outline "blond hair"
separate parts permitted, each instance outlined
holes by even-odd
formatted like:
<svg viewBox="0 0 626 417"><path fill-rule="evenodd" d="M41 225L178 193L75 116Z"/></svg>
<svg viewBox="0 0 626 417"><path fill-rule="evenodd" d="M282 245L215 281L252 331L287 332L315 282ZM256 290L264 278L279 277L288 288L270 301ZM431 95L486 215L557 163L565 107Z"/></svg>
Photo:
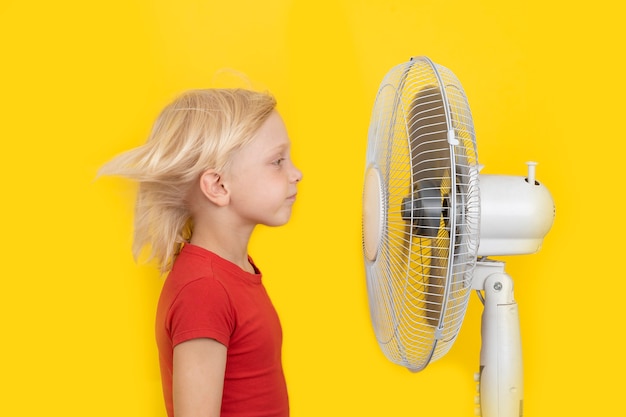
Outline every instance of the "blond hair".
<svg viewBox="0 0 626 417"><path fill-rule="evenodd" d="M183 244L190 239L193 229L190 209L188 205L188 193L204 171L211 168L219 172L226 169L233 153L250 142L256 132L275 108L277 101L269 94L240 89L207 89L187 91L165 107L155 122L146 144L121 154L107 163L99 170L98 175L117 175L137 181L139 185L135 210L133 252L136 260L147 245L150 249L147 261L156 259L162 272L168 271Z"/></svg>

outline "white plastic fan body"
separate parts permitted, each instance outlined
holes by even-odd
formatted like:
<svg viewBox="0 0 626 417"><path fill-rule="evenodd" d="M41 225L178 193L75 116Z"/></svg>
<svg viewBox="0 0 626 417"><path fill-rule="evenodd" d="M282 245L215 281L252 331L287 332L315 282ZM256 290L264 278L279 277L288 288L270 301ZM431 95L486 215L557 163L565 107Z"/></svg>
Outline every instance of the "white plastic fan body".
<svg viewBox="0 0 626 417"><path fill-rule="evenodd" d="M514 298L513 280L504 270L504 263L481 258L474 271L473 288L483 292L484 309L482 314L480 367L475 379L479 385L479 411L482 416L518 417L523 415L523 367L518 305ZM554 202L547 188L535 179L535 162L528 162L528 176L480 175L481 217L479 256L528 254L537 252L552 225L554 217Z"/></svg>
<svg viewBox="0 0 626 417"><path fill-rule="evenodd" d="M479 182L481 207L480 243L477 256L486 256L528 254L537 252L543 243L543 239L550 229L554 218L554 203L550 193L545 186L537 181L535 177L536 162L527 162L529 172L524 176L487 175L483 174L479 175Z"/></svg>
<svg viewBox="0 0 626 417"><path fill-rule="evenodd" d="M487 260L486 255L510 255L536 252L553 223L554 203L547 189L535 179L535 163L529 163L528 176L480 175L471 112L461 85L450 71L422 56L392 69L381 83L370 126L363 198L363 249L371 318L378 342L388 359L413 371L419 371L446 353L455 341L465 315L470 290L478 290L484 305L481 336L480 371L477 375L480 395L480 413L486 417L520 417L523 411L523 387L521 345L518 308L513 295L513 281L504 271L504 263Z"/></svg>

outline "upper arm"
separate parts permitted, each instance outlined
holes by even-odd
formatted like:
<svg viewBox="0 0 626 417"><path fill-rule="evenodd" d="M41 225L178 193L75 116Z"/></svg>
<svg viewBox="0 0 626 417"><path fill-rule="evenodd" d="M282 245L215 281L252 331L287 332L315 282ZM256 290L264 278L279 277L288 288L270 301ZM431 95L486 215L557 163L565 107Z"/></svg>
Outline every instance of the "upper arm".
<svg viewBox="0 0 626 417"><path fill-rule="evenodd" d="M181 343L174 347L173 360L173 404L176 417L218 417L220 412L226 362L227 350L226 346L213 339L203 338L198 338Z"/></svg>

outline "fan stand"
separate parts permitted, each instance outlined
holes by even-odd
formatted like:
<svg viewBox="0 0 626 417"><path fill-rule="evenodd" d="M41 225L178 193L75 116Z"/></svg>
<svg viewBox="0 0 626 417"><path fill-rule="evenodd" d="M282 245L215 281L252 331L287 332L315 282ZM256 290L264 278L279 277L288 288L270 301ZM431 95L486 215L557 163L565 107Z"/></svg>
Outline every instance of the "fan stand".
<svg viewBox="0 0 626 417"><path fill-rule="evenodd" d="M481 337L480 368L475 378L478 383L477 414L486 417L523 417L523 376L519 314L513 291L513 280L505 271L505 263L493 260L487 256L528 254L537 252L541 247L544 237L551 228L554 217L554 202L547 188L536 180L536 162L527 162L528 172L526 176L490 175L480 174L481 218L480 245L471 288L476 290L484 306L481 324Z"/></svg>
<svg viewBox="0 0 626 417"><path fill-rule="evenodd" d="M480 257L476 264L472 286L478 293L484 305L481 328L481 337L480 370L475 376L478 388L476 415L487 417L521 417L523 413L523 375L518 307L513 295L513 279L504 270L504 263ZM482 290L484 296L480 295Z"/></svg>

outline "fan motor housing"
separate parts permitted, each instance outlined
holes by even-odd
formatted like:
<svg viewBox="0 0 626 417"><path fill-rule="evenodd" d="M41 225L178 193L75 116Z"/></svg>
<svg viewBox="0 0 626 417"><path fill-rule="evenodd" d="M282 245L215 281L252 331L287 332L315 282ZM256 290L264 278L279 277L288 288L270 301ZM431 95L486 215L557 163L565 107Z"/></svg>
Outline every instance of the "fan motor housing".
<svg viewBox="0 0 626 417"><path fill-rule="evenodd" d="M414 234L431 238L436 237L438 232L442 215L447 218L446 209L443 205L440 190L433 184L429 186L419 187L415 193L415 197L404 197L401 210L402 218L412 226Z"/></svg>
<svg viewBox="0 0 626 417"><path fill-rule="evenodd" d="M480 242L477 255L482 256L514 255L535 253L541 248L544 238L549 231L553 223L555 215L555 205L549 190L542 184L534 180L530 181L524 176L490 175L480 174L479 180L481 207Z"/></svg>

